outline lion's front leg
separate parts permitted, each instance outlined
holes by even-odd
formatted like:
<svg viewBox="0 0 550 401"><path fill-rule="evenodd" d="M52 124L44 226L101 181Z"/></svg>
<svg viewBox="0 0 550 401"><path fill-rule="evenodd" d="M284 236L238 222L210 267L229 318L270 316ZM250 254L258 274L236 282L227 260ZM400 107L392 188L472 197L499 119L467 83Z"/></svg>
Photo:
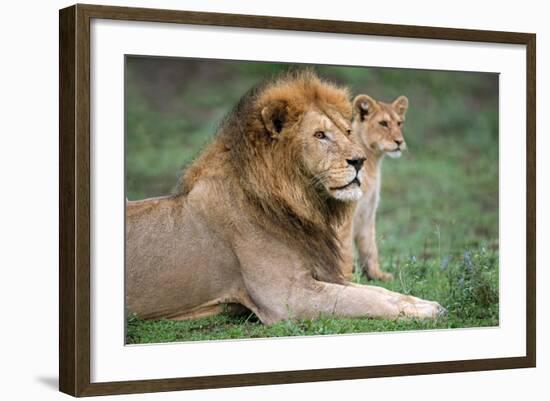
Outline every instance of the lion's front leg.
<svg viewBox="0 0 550 401"><path fill-rule="evenodd" d="M397 317L424 318L436 318L447 315L447 311L438 302L426 300L420 298L391 291L381 287L376 286L356 284L351 283L347 286L355 287L358 291L368 292L371 294L373 299L377 299L381 303L388 303L397 305L398 311ZM384 317L382 314L380 317Z"/></svg>
<svg viewBox="0 0 550 401"><path fill-rule="evenodd" d="M323 316L348 317L365 317L391 319L402 317L435 319L446 311L437 303L389 291L380 287L348 283L338 284L319 281L314 279L308 266L301 255L285 246L274 238L261 232L250 232L250 237L236 241L236 251L241 267L241 272L250 302L246 306L257 314L260 319L265 325L288 319L313 319Z"/></svg>
<svg viewBox="0 0 550 401"><path fill-rule="evenodd" d="M289 319L314 319L325 316L356 318L369 318L392 319L404 318L427 319L435 319L446 314L446 310L438 303L390 291L380 287L350 283L344 284L338 284L323 282L314 279L306 269L297 274L297 266L287 270L279 263L276 269L263 269L263 276L262 285L245 273L245 279L255 306L254 310L263 324L270 324ZM290 274L286 278L281 273L285 270Z"/></svg>
<svg viewBox="0 0 550 401"><path fill-rule="evenodd" d="M379 287L354 284L343 285L319 282L320 291L318 297L313 297L316 305L324 305L322 313L338 317L366 317L388 319L406 318L427 319L435 319L446 314L446 310L438 303L390 291ZM313 296L307 288L303 288L302 296Z"/></svg>
<svg viewBox="0 0 550 401"><path fill-rule="evenodd" d="M436 319L446 314L446 310L438 303L390 291L379 287L354 284L337 284L321 282L311 279L305 279L296 284L291 292L291 296L287 300L287 312L278 316L278 321L290 318L299 319L313 319L322 316L331 316L343 318L366 318L389 319L407 318L422 319Z"/></svg>

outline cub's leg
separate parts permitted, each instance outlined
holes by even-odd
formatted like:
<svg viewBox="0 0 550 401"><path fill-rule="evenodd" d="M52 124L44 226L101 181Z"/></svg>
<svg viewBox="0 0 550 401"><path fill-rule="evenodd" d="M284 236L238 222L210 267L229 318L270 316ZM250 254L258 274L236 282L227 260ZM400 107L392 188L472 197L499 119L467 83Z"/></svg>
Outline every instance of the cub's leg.
<svg viewBox="0 0 550 401"><path fill-rule="evenodd" d="M343 277L348 281L352 281L354 276L354 261L353 238L353 219L350 218L338 228L338 234L340 250L342 258L341 269Z"/></svg>
<svg viewBox="0 0 550 401"><path fill-rule="evenodd" d="M359 267L367 277L368 279L372 280L389 281L393 279L393 274L382 271L379 264L378 251L376 242L375 219L375 210L359 210L354 217L354 237L359 256Z"/></svg>

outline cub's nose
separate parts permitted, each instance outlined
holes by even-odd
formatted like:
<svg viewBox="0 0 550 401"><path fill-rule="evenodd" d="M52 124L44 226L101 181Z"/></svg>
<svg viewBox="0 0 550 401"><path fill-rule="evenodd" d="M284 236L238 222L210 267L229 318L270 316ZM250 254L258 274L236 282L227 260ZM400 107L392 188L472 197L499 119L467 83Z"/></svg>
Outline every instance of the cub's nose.
<svg viewBox="0 0 550 401"><path fill-rule="evenodd" d="M403 139L394 139L394 142L398 145L396 146L400 146L403 142Z"/></svg>
<svg viewBox="0 0 550 401"><path fill-rule="evenodd" d="M347 163L352 166L358 171L360 170L366 158L361 157L357 157L359 158L347 159Z"/></svg>

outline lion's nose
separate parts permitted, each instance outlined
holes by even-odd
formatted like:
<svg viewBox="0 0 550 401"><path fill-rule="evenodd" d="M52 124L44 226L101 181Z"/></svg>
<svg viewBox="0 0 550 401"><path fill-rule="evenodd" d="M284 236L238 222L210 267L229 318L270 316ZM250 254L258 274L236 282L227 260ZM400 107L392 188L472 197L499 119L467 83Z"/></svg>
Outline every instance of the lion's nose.
<svg viewBox="0 0 550 401"><path fill-rule="evenodd" d="M401 139L394 139L394 142L398 145L396 146L400 146L403 142L403 140Z"/></svg>
<svg viewBox="0 0 550 401"><path fill-rule="evenodd" d="M352 166L358 171L360 170L363 164L366 159L362 157L358 157L360 158L347 159L347 163Z"/></svg>

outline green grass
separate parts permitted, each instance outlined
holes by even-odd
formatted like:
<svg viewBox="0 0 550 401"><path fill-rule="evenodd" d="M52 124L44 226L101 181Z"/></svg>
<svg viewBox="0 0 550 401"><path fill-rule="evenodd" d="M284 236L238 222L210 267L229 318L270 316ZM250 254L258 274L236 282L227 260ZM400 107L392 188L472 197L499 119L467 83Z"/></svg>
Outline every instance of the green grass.
<svg viewBox="0 0 550 401"><path fill-rule="evenodd" d="M385 332L401 330L445 329L456 328L498 326L498 257L496 252L482 249L474 253L467 252L455 261L444 259L442 263L432 260L421 261L412 258L400 264L395 271L397 278L391 283L376 283L390 289L431 299L436 299L448 309L449 315L436 321L403 319L397 320L367 319L338 319L322 316L314 320L288 320L269 326L262 325L254 315L233 316L226 313L217 316L186 321L172 321L168 320L146 321L133 316L128 319L127 330L127 343L133 344L184 341L275 337L373 332Z"/></svg>
<svg viewBox="0 0 550 401"><path fill-rule="evenodd" d="M142 321L130 315L127 327L127 343L140 343L349 333L496 326L498 321L498 78L494 75L484 74L392 69L323 67L318 70L323 76L349 86L355 94L366 93L388 101L402 94L409 96L410 107L405 126L405 135L409 149L400 160L384 160L382 198L378 214L377 237L382 268L394 274L395 280L389 283L372 283L393 290L437 301L449 310L448 316L437 321L353 319L320 318L312 321L286 321L267 327L258 322L255 316L232 316L228 314L189 321ZM213 134L220 119L252 84L280 70L283 66L275 64L152 60L131 58L128 62L126 93L127 115L126 148L126 187L129 200L170 193L183 166L189 163ZM356 281L366 283L364 278L356 276Z"/></svg>

